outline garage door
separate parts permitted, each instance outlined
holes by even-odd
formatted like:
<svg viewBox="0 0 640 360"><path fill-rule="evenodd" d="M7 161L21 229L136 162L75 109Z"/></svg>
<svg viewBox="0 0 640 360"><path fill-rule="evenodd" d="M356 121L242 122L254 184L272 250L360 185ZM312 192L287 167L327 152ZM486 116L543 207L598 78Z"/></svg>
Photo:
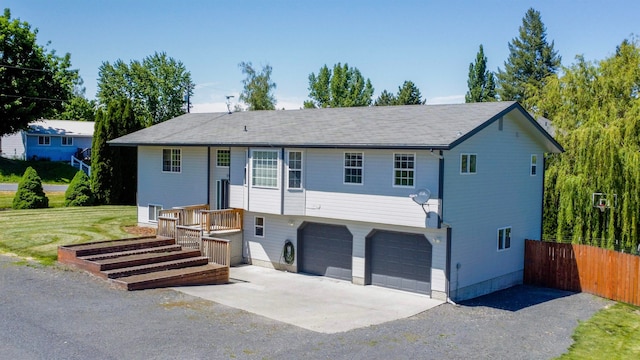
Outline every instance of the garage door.
<svg viewBox="0 0 640 360"><path fill-rule="evenodd" d="M352 281L352 236L348 229L344 226L333 225L314 223L307 223L299 230L298 243L298 260L299 271L312 274L325 276Z"/></svg>
<svg viewBox="0 0 640 360"><path fill-rule="evenodd" d="M423 234L414 234L384 231L377 231L367 238L368 265L367 269L369 273L367 277L368 283L385 287L420 293L431 294L431 276L432 246Z"/></svg>

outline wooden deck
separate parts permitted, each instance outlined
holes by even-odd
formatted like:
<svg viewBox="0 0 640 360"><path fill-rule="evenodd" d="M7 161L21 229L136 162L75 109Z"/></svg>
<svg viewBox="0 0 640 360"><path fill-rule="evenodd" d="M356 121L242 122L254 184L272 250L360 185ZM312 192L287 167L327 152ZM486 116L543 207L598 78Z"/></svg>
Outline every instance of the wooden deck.
<svg viewBox="0 0 640 360"><path fill-rule="evenodd" d="M162 237L144 237L140 238L116 240L65 246L60 246L58 250L58 261L86 271L111 282L117 287L129 290L137 290L162 287L169 287L191 285L209 285L227 283L229 279L229 265L210 263L208 257L202 256L200 249L185 249L176 243L174 239Z"/></svg>

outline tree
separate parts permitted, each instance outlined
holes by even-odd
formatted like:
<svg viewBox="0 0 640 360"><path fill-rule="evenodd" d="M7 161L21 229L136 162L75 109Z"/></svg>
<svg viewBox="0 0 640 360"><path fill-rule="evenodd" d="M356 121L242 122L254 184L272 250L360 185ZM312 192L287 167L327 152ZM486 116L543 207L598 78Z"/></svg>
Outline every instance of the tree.
<svg viewBox="0 0 640 360"><path fill-rule="evenodd" d="M136 148L118 147L110 147L106 142L140 129L142 125L133 112L133 103L129 100L111 101L106 111L97 111L92 148L91 166L92 170L91 177L91 188L98 204L135 204L135 198L137 179L137 155Z"/></svg>
<svg viewBox="0 0 640 360"><path fill-rule="evenodd" d="M95 121L95 116L97 104L95 100L87 100L84 96L78 95L73 97L68 101L64 103L62 110L53 115L56 119L64 120Z"/></svg>
<svg viewBox="0 0 640 360"><path fill-rule="evenodd" d="M420 91L413 82L409 81L405 81L398 91L397 98L397 105L423 105L426 103L426 99L423 100Z"/></svg>
<svg viewBox="0 0 640 360"><path fill-rule="evenodd" d="M82 171L78 171L72 180L65 192L65 200L64 205L65 207L74 206L91 206L94 202L94 197L91 190L89 177Z"/></svg>
<svg viewBox="0 0 640 360"><path fill-rule="evenodd" d="M21 180L18 186L18 188L13 200L12 207L14 209L25 209L48 208L48 199L43 190L41 179L34 168L28 167L25 171Z"/></svg>
<svg viewBox="0 0 640 360"><path fill-rule="evenodd" d="M241 62L239 66L246 78L242 81L244 88L240 95L239 100L247 104L249 111L258 110L274 110L275 108L276 100L271 91L276 88L276 84L271 81L272 66L267 65L263 67L262 72L258 73L253 67L251 62Z"/></svg>
<svg viewBox="0 0 640 360"><path fill-rule="evenodd" d="M73 81L79 77L77 70L70 70L70 53L60 57L36 43L37 29L32 30L30 25L17 19L11 19L10 9L6 9L0 19L0 135L10 134L25 128L31 122L37 119L49 117L54 111L62 108L62 102L70 98L73 90Z"/></svg>
<svg viewBox="0 0 640 360"><path fill-rule="evenodd" d="M309 75L309 94L310 100L304 102L304 108L348 107L365 106L371 106L374 89L369 79L365 79L357 68L350 68L346 62L343 66L339 63L335 64L332 72L325 64L320 70L317 77L314 73Z"/></svg>
<svg viewBox="0 0 640 360"><path fill-rule="evenodd" d="M192 97L194 86L190 74L181 62L177 61L163 53L156 53L154 55L144 58L142 62L133 61L128 65L121 60L117 60L113 65L108 62L103 62L99 69L98 90L97 97L100 104L105 106L112 102L127 99L132 101L134 112L146 127L183 114L187 111L184 97Z"/></svg>
<svg viewBox="0 0 640 360"><path fill-rule="evenodd" d="M530 7L522 21L522 25L519 29L519 37L513 39L508 45L510 53L508 59L504 64L505 70L498 69L498 92L501 100L513 100L525 103L527 93L534 94L544 87L546 77L556 73L561 63L561 58L554 49L554 42L548 43L546 37L546 29L541 19L540 13Z"/></svg>
<svg viewBox="0 0 640 360"><path fill-rule="evenodd" d="M597 63L586 62L580 55L575 64L563 70L562 77L550 77L542 92L530 100L537 112L552 119L557 140L565 147L565 153L552 156L547 161L548 166L545 172L544 225L543 230L545 238L569 239L576 243L585 242L609 248L619 246L636 254L640 236L640 153L640 49L638 42L625 40L617 49L615 55ZM605 193L613 206L602 212L592 206L592 193Z"/></svg>
<svg viewBox="0 0 640 360"><path fill-rule="evenodd" d="M478 102L483 102L496 101L495 82L495 78L493 72L487 70L487 58L484 54L483 45L481 44L474 63L470 63L469 68L469 77L467 83L469 89L465 96L465 103Z"/></svg>
<svg viewBox="0 0 640 360"><path fill-rule="evenodd" d="M383 90L381 94L379 96L374 102L374 106L389 106L396 105L397 100L394 94L387 91L388 90Z"/></svg>
<svg viewBox="0 0 640 360"><path fill-rule="evenodd" d="M427 102L425 98L423 101L420 91L412 81L405 81L402 86L399 86L397 95L390 93L385 89L374 102L374 106L408 105L423 105Z"/></svg>

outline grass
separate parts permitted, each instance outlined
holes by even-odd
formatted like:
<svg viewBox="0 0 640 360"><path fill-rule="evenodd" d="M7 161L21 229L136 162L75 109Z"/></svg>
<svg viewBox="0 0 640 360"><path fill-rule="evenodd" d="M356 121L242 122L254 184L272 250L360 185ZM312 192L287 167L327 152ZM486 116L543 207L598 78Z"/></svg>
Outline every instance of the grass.
<svg viewBox="0 0 640 360"><path fill-rule="evenodd" d="M558 358L559 360L588 359L640 359L640 307L622 303L618 303L597 313L590 319L580 323L573 335L574 343L567 353Z"/></svg>
<svg viewBox="0 0 640 360"><path fill-rule="evenodd" d="M78 170L63 162L41 161L27 161L7 159L0 157L0 183L18 183L21 179L27 167L31 166L36 170L43 183L48 184L69 184Z"/></svg>
<svg viewBox="0 0 640 360"><path fill-rule="evenodd" d="M31 257L45 264L53 264L57 259L57 246L84 242L134 237L125 231L124 227L135 225L137 220L136 206L98 206L96 207L79 207L24 210L8 210L0 211L0 253L11 253L24 257Z"/></svg>
<svg viewBox="0 0 640 360"><path fill-rule="evenodd" d="M49 207L54 208L63 207L65 199L65 192L45 192L49 200ZM6 209L10 209L12 207L13 199L15 195L16 191L0 191L0 210Z"/></svg>

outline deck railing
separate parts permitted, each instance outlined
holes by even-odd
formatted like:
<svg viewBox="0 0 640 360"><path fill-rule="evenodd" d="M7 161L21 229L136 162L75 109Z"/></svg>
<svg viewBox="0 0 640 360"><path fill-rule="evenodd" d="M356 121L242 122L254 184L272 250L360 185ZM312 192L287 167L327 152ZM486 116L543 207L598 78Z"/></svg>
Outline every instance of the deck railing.
<svg viewBox="0 0 640 360"><path fill-rule="evenodd" d="M202 235L202 230L198 228L191 227L179 225L176 228L176 244L177 244L183 247L195 249L199 249L202 247L200 246Z"/></svg>
<svg viewBox="0 0 640 360"><path fill-rule="evenodd" d="M157 224L158 226L157 231L157 235L165 237L174 238L176 237L177 228L178 224L178 217L162 216L158 216Z"/></svg>
<svg viewBox="0 0 640 360"><path fill-rule="evenodd" d="M201 217L200 222L203 231L207 232L225 230L242 230L242 217L243 211L240 209L225 209L223 210L201 210L200 213Z"/></svg>
<svg viewBox="0 0 640 360"><path fill-rule="evenodd" d="M209 262L217 264L224 266L230 266L231 254L231 245L229 240L222 239L218 238L202 236L202 240L201 251L203 255L209 259Z"/></svg>
<svg viewBox="0 0 640 360"><path fill-rule="evenodd" d="M70 163L72 167L77 168L80 170L84 171L88 176L91 176L91 167L82 160L79 159L72 155Z"/></svg>
<svg viewBox="0 0 640 360"><path fill-rule="evenodd" d="M181 210L181 221L180 225L191 226L200 225L200 217L199 212L209 210L209 205L205 204L201 204L197 205L191 205L187 206L175 207L171 210Z"/></svg>

